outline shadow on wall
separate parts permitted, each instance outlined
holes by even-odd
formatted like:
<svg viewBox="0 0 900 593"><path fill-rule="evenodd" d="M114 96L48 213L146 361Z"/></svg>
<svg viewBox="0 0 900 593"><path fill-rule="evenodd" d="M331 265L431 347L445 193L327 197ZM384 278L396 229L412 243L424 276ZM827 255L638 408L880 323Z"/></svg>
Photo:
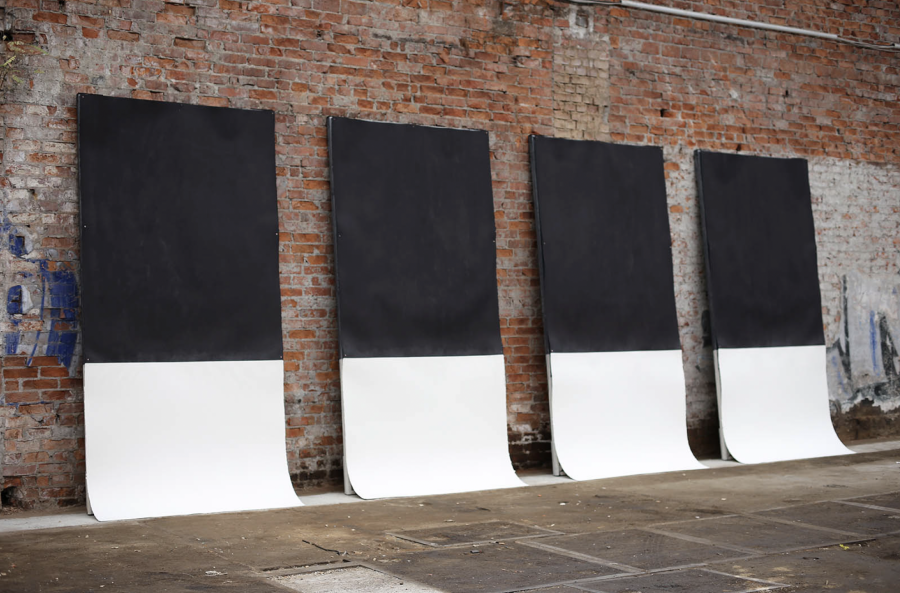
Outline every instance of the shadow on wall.
<svg viewBox="0 0 900 593"><path fill-rule="evenodd" d="M880 277L867 277L857 273L842 277L842 325L838 337L828 349L828 378L833 417L839 435L846 439L861 439L900 434L900 360L895 337L900 337L900 279L892 276Z"/></svg>

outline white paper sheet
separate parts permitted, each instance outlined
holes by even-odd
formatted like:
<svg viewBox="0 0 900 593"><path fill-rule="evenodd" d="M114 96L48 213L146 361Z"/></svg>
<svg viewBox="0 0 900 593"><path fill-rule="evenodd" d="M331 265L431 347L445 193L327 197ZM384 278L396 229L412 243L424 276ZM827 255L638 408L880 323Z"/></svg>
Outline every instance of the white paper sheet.
<svg viewBox="0 0 900 593"><path fill-rule="evenodd" d="M725 442L730 453L738 462L755 463L851 454L836 435L831 421L826 373L826 346L798 346L791 347L718 349L716 353L721 423Z"/></svg>
<svg viewBox="0 0 900 593"><path fill-rule="evenodd" d="M99 521L300 506L289 479L286 452L282 361L141 363L86 363L84 369L87 485L93 512Z"/></svg>
<svg viewBox="0 0 900 593"><path fill-rule="evenodd" d="M363 499L440 494L523 486L515 474L508 454L504 360L502 355L482 356L386 358L346 358L341 361L342 412L346 471L353 489Z"/></svg>
<svg viewBox="0 0 900 593"><path fill-rule="evenodd" d="M687 441L685 384L680 350L662 351L568 353L549 354L552 438L557 458L563 471L574 480L587 480L619 476L705 468L693 457Z"/></svg>

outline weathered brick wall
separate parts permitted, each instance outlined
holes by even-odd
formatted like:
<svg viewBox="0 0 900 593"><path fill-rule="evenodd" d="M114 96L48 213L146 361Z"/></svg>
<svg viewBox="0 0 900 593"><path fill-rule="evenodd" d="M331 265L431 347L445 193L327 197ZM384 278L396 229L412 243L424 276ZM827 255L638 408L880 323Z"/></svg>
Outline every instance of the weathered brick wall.
<svg viewBox="0 0 900 593"><path fill-rule="evenodd" d="M490 130L498 240L498 279L508 379L510 444L517 465L541 464L547 456L548 416L526 138L530 132L552 134L551 80L552 24L545 9L488 2L358 2L330 0L261 3L202 1L185 4L148 0L67 3L9 0L5 25L20 39L36 41L49 55L29 57L33 83L6 94L2 113L7 131L4 150L4 217L35 240L28 250L3 251L8 268L40 268L42 262L69 262L77 274L74 95L83 92L236 107L273 109L276 113L288 448L291 473L297 483L309 485L340 478L341 441L330 212L324 118L333 115ZM3 466L6 487L33 504L83 496L83 422L70 423L33 365L55 362L56 358L30 356L59 353L44 342L52 318L62 324L62 316L37 305L23 312L5 315L4 408L7 415ZM75 343L71 372L62 401L80 407L79 354ZM58 471L77 489L63 495L47 483ZM69 456L62 468L37 453L62 450ZM34 300L49 292L45 283L22 287ZM4 290L20 284L18 277L4 276Z"/></svg>
<svg viewBox="0 0 900 593"><path fill-rule="evenodd" d="M717 450L714 372L708 334L708 309L700 237L700 219L690 154L693 149L725 150L773 156L834 157L848 167L857 162L881 163L895 171L900 160L900 73L897 55L809 38L691 20L648 12L609 8L606 33L610 39L610 94L609 123L612 140L665 147L678 309L688 391L688 427L694 452L709 454ZM835 269L870 269L873 260L888 266L898 258L897 245L884 250L885 237L897 237L899 193L873 187L858 199L885 208L888 224L881 224L871 209L843 222L854 230L818 229L824 313L841 308L826 285L834 282ZM836 3L811 0L780 0L772 2L709 2L672 3L675 7L719 13L740 18L760 19L772 13L771 22L821 30L825 22L833 30ZM866 11L846 4L841 34L868 32L883 41L897 42L900 37L900 6L891 2L869 2ZM811 178L847 194L857 193L861 186L848 183L840 167L827 171L811 166ZM844 242L847 233L880 239L864 244L860 251L848 250ZM833 380L830 393L835 403L841 397ZM852 203L837 197L829 206ZM828 322L827 335L835 336L834 323ZM900 402L900 389L894 387L892 398ZM814 196L817 208L823 198ZM884 202L893 200L893 210Z"/></svg>
<svg viewBox="0 0 900 593"><path fill-rule="evenodd" d="M897 354L900 341L900 167L879 163L869 163L818 157L810 160L810 178L818 240L818 256L826 343L828 347L828 375L833 417L840 436L846 439L861 439L900 433L900 359Z"/></svg>
<svg viewBox="0 0 900 593"><path fill-rule="evenodd" d="M717 453L715 393L705 314L707 308L691 150L698 148L810 157L828 343L839 338L840 278L882 274L863 294L882 294L885 275L896 278L900 128L898 57L821 41L616 8L574 7L544 0L276 0L245 2L226 0L92 0L6 0L3 29L43 46L48 55L28 57L29 84L4 92L0 112L2 137L0 279L8 307L0 313L4 340L0 423L6 418L1 470L7 494L23 504L61 504L83 500L84 468L78 320L78 262L75 95L82 92L233 107L273 109L276 113L288 453L292 476L299 486L339 480L341 435L325 117L331 115L489 130L498 242L498 288L507 367L510 449L517 467L549 463L549 422L527 149L528 133L661 145L665 151L678 307L688 391L688 424L695 453ZM713 0L668 4L894 41L900 36L900 10L894 2L842 0ZM855 419L834 377L831 396ZM892 301L877 306L891 328Z"/></svg>
<svg viewBox="0 0 900 593"><path fill-rule="evenodd" d="M885 40L900 35L900 23L897 19L898 6L895 0L671 0L666 2L650 2L680 9L715 14L734 18L757 21L761 20L772 24L811 29L855 39L872 41Z"/></svg>
<svg viewBox="0 0 900 593"><path fill-rule="evenodd" d="M609 38L602 32L605 28L605 12L594 10L588 7L567 9L568 21L554 30L552 96L553 100L554 136L563 138L591 140L609 140L608 112L609 104Z"/></svg>
<svg viewBox="0 0 900 593"><path fill-rule="evenodd" d="M896 53L877 52L817 39L697 21L646 12L614 8L609 11L611 86L610 124L614 140L639 143L676 144L687 146L762 153L784 149L801 156L824 155L864 161L897 162L900 158L897 140L897 89L900 82ZM790 2L799 13L818 2ZM883 18L900 23L900 7ZM900 27L884 38L894 42L900 39ZM818 29L815 22L804 23Z"/></svg>

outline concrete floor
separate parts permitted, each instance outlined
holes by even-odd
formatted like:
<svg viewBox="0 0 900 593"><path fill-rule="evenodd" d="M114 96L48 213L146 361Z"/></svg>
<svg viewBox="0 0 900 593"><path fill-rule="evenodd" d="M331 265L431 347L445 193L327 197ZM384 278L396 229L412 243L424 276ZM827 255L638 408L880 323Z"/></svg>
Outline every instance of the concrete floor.
<svg viewBox="0 0 900 593"><path fill-rule="evenodd" d="M102 524L76 510L67 514L4 513L0 519L0 592L171 592L232 591L244 593L309 592L494 592L529 591L570 593L588 591L610 593L788 591L865 593L900 592L900 443L862 445L857 455L751 466L720 462L706 470L581 482L534 473L525 476L531 488L366 502L334 492L302 497L307 506L287 510L179 517Z"/></svg>

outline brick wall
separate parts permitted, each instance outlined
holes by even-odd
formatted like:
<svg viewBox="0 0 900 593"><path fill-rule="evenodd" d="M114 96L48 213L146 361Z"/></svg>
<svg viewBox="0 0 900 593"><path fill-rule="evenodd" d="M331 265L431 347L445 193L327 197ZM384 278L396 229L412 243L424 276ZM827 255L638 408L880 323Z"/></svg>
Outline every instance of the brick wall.
<svg viewBox="0 0 900 593"><path fill-rule="evenodd" d="M297 485L315 485L340 479L341 434L325 116L331 115L489 130L498 242L498 282L508 384L510 450L517 467L549 464L549 421L527 146L528 133L661 145L665 149L678 309L684 352L691 443L697 453L717 453L715 394L705 314L707 308L691 152L695 147L810 158L820 245L820 268L829 339L837 335L840 279L855 272L895 274L899 235L896 176L900 162L899 57L818 40L711 24L620 8L574 7L544 0L270 0L266 1L198 0L167 2L156 0L7 0L2 29L43 46L48 54L27 58L28 83L4 91L0 112L2 142L0 281L9 305L0 314L4 337L2 414L4 451L0 464L7 501L33 506L83 501L83 440L78 333L78 274L75 94L81 92L275 111L285 365L285 394L290 472ZM900 10L894 2L842 0L713 0L666 4L892 41L900 39ZM886 182L867 183L869 172L881 171ZM860 238L852 250L844 249L848 234Z"/></svg>
<svg viewBox="0 0 900 593"><path fill-rule="evenodd" d="M605 12L583 7L568 9L568 23L554 30L552 94L553 101L554 135L562 138L609 141L608 111L609 107L609 39L603 32L606 28Z"/></svg>
<svg viewBox="0 0 900 593"><path fill-rule="evenodd" d="M818 258L828 359L829 384L833 416L839 436L845 439L862 439L900 433L900 360L896 351L900 340L900 193L900 166L817 157L810 160L810 177L818 244Z"/></svg>
<svg viewBox="0 0 900 593"><path fill-rule="evenodd" d="M661 145L665 148L677 300L688 392L688 427L694 452L713 455L718 448L714 374L708 332L708 308L700 236L700 218L690 153L697 148L777 156L810 157L813 188L830 186L833 198L827 203L813 192L818 225L822 220L821 206L842 210L857 199L871 206L836 225L818 226L819 256L827 336L838 333L827 312L841 309L831 288L836 274L851 269L890 268L898 258L898 245L883 247L898 235L898 189L848 183L847 169L859 163L879 164L884 171L897 171L900 160L900 74L898 54L871 51L815 39L685 19L647 12L610 8L605 32L610 38L610 91L609 124L613 141ZM820 1L779 0L764 2L705 2L671 3L677 7L755 19L774 14L770 22L822 30L837 3ZM844 33L867 31L884 41L897 42L900 37L900 6L891 2L868 2L864 12L854 3L845 3ZM897 434L898 424L866 420L864 424L882 424L882 429L862 435ZM832 402L847 401L834 378L830 384ZM845 242L848 235L861 236L866 243L851 251ZM842 164L828 169L814 164L829 156ZM900 403L900 388L895 385L889 399ZM889 405L882 410L894 416Z"/></svg>

